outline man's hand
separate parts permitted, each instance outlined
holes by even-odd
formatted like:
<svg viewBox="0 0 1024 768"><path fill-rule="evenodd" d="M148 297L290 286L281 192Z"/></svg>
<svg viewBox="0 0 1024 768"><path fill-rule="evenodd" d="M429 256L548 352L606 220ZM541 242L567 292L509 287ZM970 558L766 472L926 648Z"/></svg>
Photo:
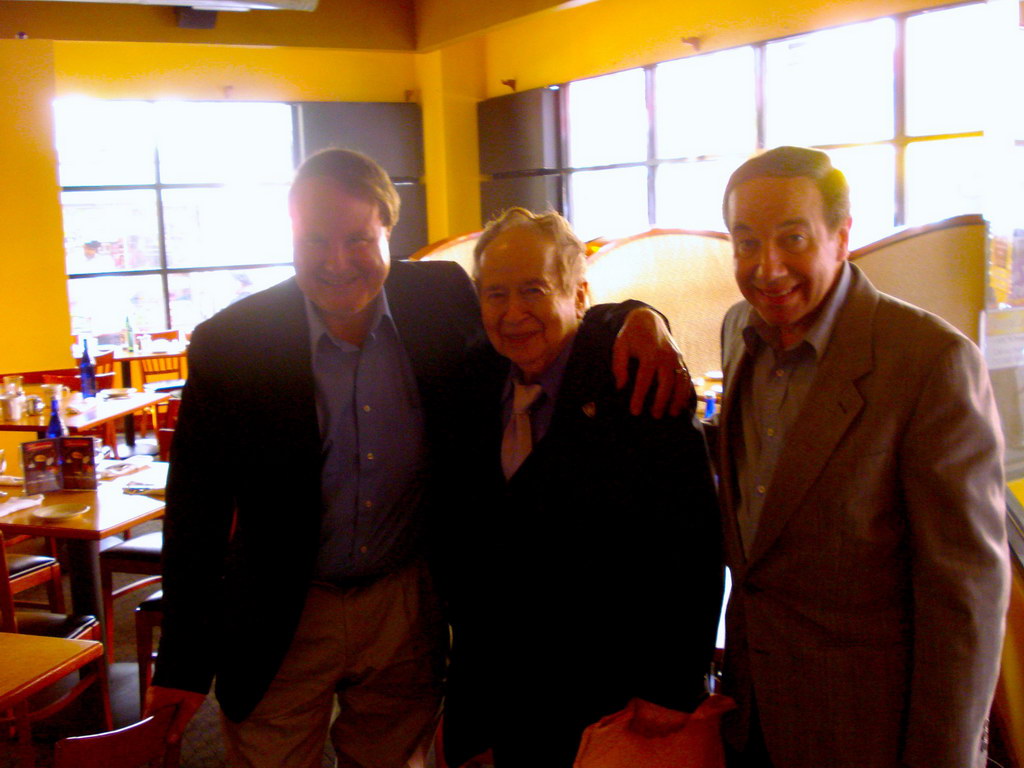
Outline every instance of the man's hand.
<svg viewBox="0 0 1024 768"><path fill-rule="evenodd" d="M155 686L151 686L147 690L143 716L148 716L165 707L177 707L177 713L169 731L167 739L167 744L178 744L187 725L206 699L204 694L183 690Z"/></svg>
<svg viewBox="0 0 1024 768"><path fill-rule="evenodd" d="M630 411L637 416L642 412L644 400L653 381L657 376L657 387L650 415L659 419L665 412L667 406L671 415L678 415L690 404L693 393L691 380L681 354L662 317L648 307L631 310L627 316L613 346L613 371L618 389L624 388L628 380L629 360L635 358L639 364L630 403Z"/></svg>

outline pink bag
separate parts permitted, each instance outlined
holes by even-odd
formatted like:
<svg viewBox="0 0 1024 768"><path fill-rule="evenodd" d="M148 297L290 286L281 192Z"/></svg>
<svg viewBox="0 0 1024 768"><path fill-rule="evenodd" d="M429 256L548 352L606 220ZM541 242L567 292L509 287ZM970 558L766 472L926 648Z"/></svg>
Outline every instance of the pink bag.
<svg viewBox="0 0 1024 768"><path fill-rule="evenodd" d="M632 699L625 709L605 717L585 730L573 768L725 768L724 754L720 732L720 721L723 714L735 708L735 703L730 697L712 694L691 714L668 709L640 699Z"/></svg>

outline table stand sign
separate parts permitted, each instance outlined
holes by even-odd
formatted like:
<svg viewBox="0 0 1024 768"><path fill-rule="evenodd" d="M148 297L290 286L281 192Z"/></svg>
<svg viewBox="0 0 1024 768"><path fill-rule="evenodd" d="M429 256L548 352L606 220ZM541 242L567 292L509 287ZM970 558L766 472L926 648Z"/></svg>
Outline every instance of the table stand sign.
<svg viewBox="0 0 1024 768"><path fill-rule="evenodd" d="M67 436L26 442L22 444L22 461L25 475L24 490L26 495L64 490L95 490L97 486L95 459L95 437Z"/></svg>

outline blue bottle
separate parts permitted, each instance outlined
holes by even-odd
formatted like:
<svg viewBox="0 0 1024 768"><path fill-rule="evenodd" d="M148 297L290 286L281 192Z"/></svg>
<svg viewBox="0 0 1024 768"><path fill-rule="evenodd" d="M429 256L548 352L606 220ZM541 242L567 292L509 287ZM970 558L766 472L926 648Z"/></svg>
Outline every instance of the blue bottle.
<svg viewBox="0 0 1024 768"><path fill-rule="evenodd" d="M56 438L61 437L66 434L66 430L60 416L60 408L57 397L51 398L51 413L46 434L46 438Z"/></svg>
<svg viewBox="0 0 1024 768"><path fill-rule="evenodd" d="M83 351L79 366L80 370L81 388L83 398L91 398L96 396L96 388L95 367L91 360L88 349L88 341L83 339Z"/></svg>

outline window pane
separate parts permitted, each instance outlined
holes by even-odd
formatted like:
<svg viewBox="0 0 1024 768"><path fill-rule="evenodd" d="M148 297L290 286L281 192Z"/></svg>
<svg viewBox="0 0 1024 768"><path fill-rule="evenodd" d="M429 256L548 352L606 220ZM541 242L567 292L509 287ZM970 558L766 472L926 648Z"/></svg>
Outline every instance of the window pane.
<svg viewBox="0 0 1024 768"><path fill-rule="evenodd" d="M658 167L656 179L656 195L657 205L656 226L719 231L727 231L722 216L722 198L729 176L743 160L731 158L716 161L665 164Z"/></svg>
<svg viewBox="0 0 1024 768"><path fill-rule="evenodd" d="M290 266L260 268L245 270L224 270L170 275L168 283L169 289L172 327L188 330L238 299L269 287L294 275L294 269Z"/></svg>
<svg viewBox="0 0 1024 768"><path fill-rule="evenodd" d="M987 13L983 3L975 5L918 14L907 19L907 130L910 135L919 135L980 130L984 128L986 89L982 86L987 80L985 47L991 37L987 32Z"/></svg>
<svg viewBox="0 0 1024 768"><path fill-rule="evenodd" d="M893 19L880 19L771 43L766 46L766 137L768 147L783 144L812 145L859 142L887 139L894 135L893 90L894 85L893 66L895 30Z"/></svg>
<svg viewBox="0 0 1024 768"><path fill-rule="evenodd" d="M166 327L162 283L160 275L124 275L74 279L68 281L68 288L72 321L72 332L93 334L116 333L125 327L125 318L130 316L134 330L158 330Z"/></svg>
<svg viewBox="0 0 1024 768"><path fill-rule="evenodd" d="M170 267L182 267L291 262L292 252L291 234L287 203L288 188L284 185L271 187L237 187L165 190L162 194L168 263Z"/></svg>
<svg viewBox="0 0 1024 768"><path fill-rule="evenodd" d="M569 160L571 168L645 161L647 157L648 137L648 119L646 103L644 70L636 69L611 75L574 82L568 85Z"/></svg>
<svg viewBox="0 0 1024 768"><path fill-rule="evenodd" d="M288 183L292 174L292 125L291 108L285 103L161 102L156 105L159 127L160 172L162 183L222 183L242 181L279 182Z"/></svg>
<svg viewBox="0 0 1024 768"><path fill-rule="evenodd" d="M909 145L906 154L907 224L917 225L938 221L955 215L984 212L985 168L986 157L984 139L980 138L920 142Z"/></svg>
<svg viewBox="0 0 1024 768"><path fill-rule="evenodd" d="M649 228L647 206L647 174L645 166L611 170L579 172L570 175L570 187L572 199L572 222L577 235L585 241L598 237L618 237L643 232Z"/></svg>
<svg viewBox="0 0 1024 768"><path fill-rule="evenodd" d="M67 274L77 274L119 270L159 268L160 264L156 195L151 189L123 191L66 192L61 195L64 225Z"/></svg>
<svg viewBox="0 0 1024 768"><path fill-rule="evenodd" d="M59 177L61 186L103 186L137 184L151 184L155 182L155 145L152 104L147 102L106 101L70 98L56 100L54 104L56 145L59 157Z"/></svg>
<svg viewBox="0 0 1024 768"><path fill-rule="evenodd" d="M657 65L655 72L655 95L658 157L691 157L752 152L756 145L755 78L753 49L739 48Z"/></svg>
<svg viewBox="0 0 1024 768"><path fill-rule="evenodd" d="M1010 99L1013 118L1013 137L1019 140L1024 140L1024 100L1010 95L1010 88L1001 95ZM1011 60L1011 72L1016 73L1024 72L1024 27L1020 27L1015 36L1014 56ZM1011 76L1011 83L1017 83L1016 76Z"/></svg>
<svg viewBox="0 0 1024 768"><path fill-rule="evenodd" d="M895 153L892 145L882 145L829 150L829 154L835 167L843 172L850 186L852 224L850 247L855 248L874 242L890 234L894 228L895 212Z"/></svg>

